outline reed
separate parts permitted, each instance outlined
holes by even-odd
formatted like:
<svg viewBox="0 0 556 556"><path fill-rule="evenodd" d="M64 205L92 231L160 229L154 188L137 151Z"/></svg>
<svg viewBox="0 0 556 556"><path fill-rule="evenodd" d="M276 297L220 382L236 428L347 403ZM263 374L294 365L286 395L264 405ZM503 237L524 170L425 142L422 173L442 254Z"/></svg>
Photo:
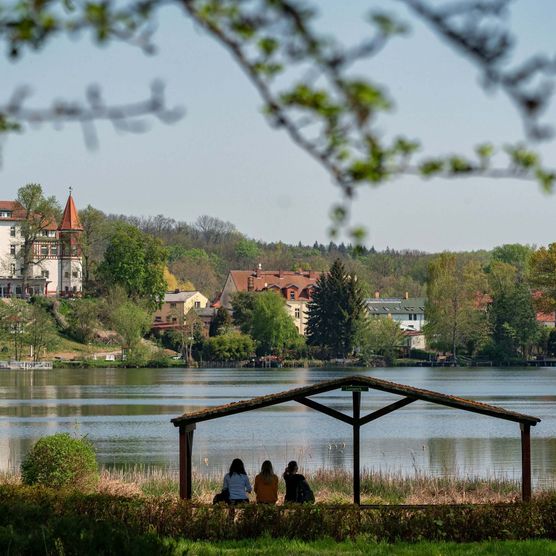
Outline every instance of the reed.
<svg viewBox="0 0 556 556"><path fill-rule="evenodd" d="M362 503L377 504L431 504L509 502L520 498L520 485L518 481L496 476L485 478L470 476L432 476L416 471L410 475L395 472L363 470L361 478ZM102 469L99 488L101 492L116 494L134 494L141 493L148 496L178 495L178 470L155 467L135 466L126 468ZM349 503L352 499L352 473L342 469L320 469L304 473L314 491L317 502L336 503ZM193 498L196 503L210 503L215 493L221 490L222 482L222 475L215 472L194 473L193 472ZM284 483L280 480L279 494L284 494Z"/></svg>
<svg viewBox="0 0 556 556"><path fill-rule="evenodd" d="M362 504L430 504L485 503L508 502L520 499L520 481L494 476L486 478L470 476L432 476L416 471L409 475L396 472L363 470L361 477ZM124 468L105 468L101 471L98 489L101 493L124 496L140 495L149 496L179 496L178 470L138 465ZM320 469L315 471L308 471L304 473L315 494L317 502L336 504L350 503L352 499L352 475L349 471L341 469ZM223 474L214 472L193 472L193 498L195 503L211 503L214 494L221 490ZM0 484L16 484L20 482L18 474L2 472L0 476ZM284 495L284 482L279 482L279 499Z"/></svg>

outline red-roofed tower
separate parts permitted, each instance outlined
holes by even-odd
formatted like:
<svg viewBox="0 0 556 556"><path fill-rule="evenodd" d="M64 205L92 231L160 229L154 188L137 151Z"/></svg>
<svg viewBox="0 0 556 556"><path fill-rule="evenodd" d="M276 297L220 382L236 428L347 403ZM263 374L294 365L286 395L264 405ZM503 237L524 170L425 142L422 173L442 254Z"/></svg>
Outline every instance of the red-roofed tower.
<svg viewBox="0 0 556 556"><path fill-rule="evenodd" d="M74 295L82 292L82 265L81 236L83 228L80 222L78 213L73 199L71 187L62 217L58 229L60 244L60 295Z"/></svg>

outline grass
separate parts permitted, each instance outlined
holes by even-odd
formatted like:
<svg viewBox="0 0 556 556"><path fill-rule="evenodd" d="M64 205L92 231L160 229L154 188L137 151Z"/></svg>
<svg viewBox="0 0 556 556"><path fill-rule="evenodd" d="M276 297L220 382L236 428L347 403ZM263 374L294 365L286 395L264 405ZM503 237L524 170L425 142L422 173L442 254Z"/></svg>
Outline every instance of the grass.
<svg viewBox="0 0 556 556"><path fill-rule="evenodd" d="M434 477L416 472L410 476L394 473L363 471L361 481L363 504L417 504L486 503L509 502L520 499L520 484L515 481L494 477L489 479L452 477ZM104 469L101 474L100 488L101 492L124 494L142 494L148 496L178 496L178 476L177 471L138 466L133 468L119 469ZM344 470L322 469L304 474L315 493L317 502L336 504L352 503L352 474ZM196 473L193 477L193 501L197 503L211 503L214 494L220 490L223 477L219 474L202 474ZM284 483L279 481L279 499L284 493Z"/></svg>
<svg viewBox="0 0 556 556"><path fill-rule="evenodd" d="M352 541L336 542L330 539L307 542L295 540L263 538L240 541L211 542L180 540L167 542L174 555L209 556L225 555L268 556L311 555L331 556L339 554L385 556L461 556L465 555L488 556L492 555L517 556L535 556L556 554L556 542L545 540L521 541L491 541L475 543L422 542L413 544L403 543L391 544L374 542L370 539L363 537Z"/></svg>

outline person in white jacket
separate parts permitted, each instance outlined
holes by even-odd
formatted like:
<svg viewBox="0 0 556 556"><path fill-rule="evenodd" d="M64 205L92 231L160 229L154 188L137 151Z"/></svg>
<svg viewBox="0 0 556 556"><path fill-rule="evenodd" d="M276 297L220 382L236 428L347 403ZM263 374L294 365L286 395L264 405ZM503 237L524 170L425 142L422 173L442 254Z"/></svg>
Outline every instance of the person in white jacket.
<svg viewBox="0 0 556 556"><path fill-rule="evenodd" d="M252 488L246 473L244 465L241 459L236 458L232 462L228 473L224 477L223 486L223 490L228 490L230 504L244 503L249 501L247 494L251 492Z"/></svg>

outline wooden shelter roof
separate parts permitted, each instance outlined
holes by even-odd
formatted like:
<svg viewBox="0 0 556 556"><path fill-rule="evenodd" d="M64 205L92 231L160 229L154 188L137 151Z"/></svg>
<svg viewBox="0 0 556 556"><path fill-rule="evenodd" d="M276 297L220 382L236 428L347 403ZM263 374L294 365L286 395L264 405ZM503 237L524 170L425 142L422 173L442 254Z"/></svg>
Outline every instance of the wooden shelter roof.
<svg viewBox="0 0 556 556"><path fill-rule="evenodd" d="M184 414L171 420L176 427L194 424L200 422L296 400L348 386L360 386L402 396L414 400L421 400L463 410L533 426L540 422L539 418L511 411L487 404L437 392L413 387L372 377L359 376L355 375L331 380L268 395L208 408L193 412ZM345 421L349 422L353 419L345 414ZM343 414L333 411L339 415Z"/></svg>

